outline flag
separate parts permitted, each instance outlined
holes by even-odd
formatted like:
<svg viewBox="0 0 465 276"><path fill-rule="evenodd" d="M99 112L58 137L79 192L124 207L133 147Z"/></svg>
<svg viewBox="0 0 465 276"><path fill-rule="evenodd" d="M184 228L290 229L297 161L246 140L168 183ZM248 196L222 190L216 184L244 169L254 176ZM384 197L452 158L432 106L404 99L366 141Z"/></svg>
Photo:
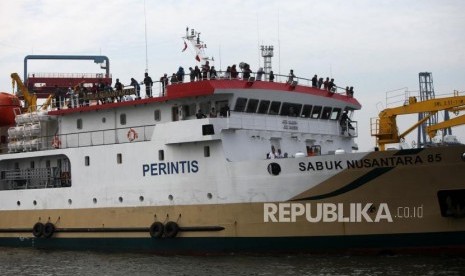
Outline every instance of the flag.
<svg viewBox="0 0 465 276"><path fill-rule="evenodd" d="M200 62L200 58L197 54L195 58L198 62Z"/></svg>
<svg viewBox="0 0 465 276"><path fill-rule="evenodd" d="M182 51L183 53L187 48L188 46L186 42L184 40L184 47Z"/></svg>

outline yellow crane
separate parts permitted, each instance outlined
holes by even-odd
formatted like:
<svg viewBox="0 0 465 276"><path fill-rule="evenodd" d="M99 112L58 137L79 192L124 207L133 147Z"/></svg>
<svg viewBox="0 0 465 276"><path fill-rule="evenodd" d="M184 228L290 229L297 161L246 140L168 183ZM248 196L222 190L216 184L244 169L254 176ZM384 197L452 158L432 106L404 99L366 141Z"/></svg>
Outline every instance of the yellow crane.
<svg viewBox="0 0 465 276"><path fill-rule="evenodd" d="M37 96L29 92L26 86L25 86L17 73L12 73L11 76L12 81L13 91L15 90L15 83L21 92L26 104L26 107L28 111L36 111L37 107Z"/></svg>
<svg viewBox="0 0 465 276"><path fill-rule="evenodd" d="M457 94L451 97L446 97L427 100L418 102L415 97L410 97L408 103L402 106L393 108L387 108L380 112L378 118L372 118L371 127L371 135L376 137L378 146L380 150L385 150L385 144L398 143L408 134L422 124L439 111L447 110L448 111L457 112L465 108L465 96L459 96ZM419 121L399 135L396 119L397 115L415 114L418 113L428 113L423 119ZM437 130L459 125L465 124L465 115L463 115L453 119L432 125L427 128L428 135L433 138L437 131Z"/></svg>

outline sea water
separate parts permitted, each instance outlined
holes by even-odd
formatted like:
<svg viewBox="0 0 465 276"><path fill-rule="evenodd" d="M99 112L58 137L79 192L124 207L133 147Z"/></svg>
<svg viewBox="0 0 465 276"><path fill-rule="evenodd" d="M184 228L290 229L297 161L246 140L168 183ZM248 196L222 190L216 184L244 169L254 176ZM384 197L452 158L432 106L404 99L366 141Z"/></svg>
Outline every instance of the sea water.
<svg viewBox="0 0 465 276"><path fill-rule="evenodd" d="M184 256L162 256L150 254L135 253L49 250L5 248L0 248L0 275L123 275L127 276L150 275L219 275L223 276L232 275L359 275L448 275L465 275L465 256L445 255L369 255L251 255L236 254L232 255Z"/></svg>

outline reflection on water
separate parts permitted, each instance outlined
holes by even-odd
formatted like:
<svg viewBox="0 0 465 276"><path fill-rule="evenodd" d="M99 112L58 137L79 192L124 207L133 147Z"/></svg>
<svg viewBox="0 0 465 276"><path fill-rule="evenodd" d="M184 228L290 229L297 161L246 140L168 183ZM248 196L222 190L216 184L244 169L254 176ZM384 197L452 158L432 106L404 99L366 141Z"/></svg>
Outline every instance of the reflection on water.
<svg viewBox="0 0 465 276"><path fill-rule="evenodd" d="M465 275L465 256L425 256L411 255L377 256L316 255L299 255L291 256L283 255L261 256L239 255L213 256L162 256L132 253L112 253L73 251L53 251L30 249L0 248L0 275L123 275L127 276L146 275L278 275L420 275Z"/></svg>

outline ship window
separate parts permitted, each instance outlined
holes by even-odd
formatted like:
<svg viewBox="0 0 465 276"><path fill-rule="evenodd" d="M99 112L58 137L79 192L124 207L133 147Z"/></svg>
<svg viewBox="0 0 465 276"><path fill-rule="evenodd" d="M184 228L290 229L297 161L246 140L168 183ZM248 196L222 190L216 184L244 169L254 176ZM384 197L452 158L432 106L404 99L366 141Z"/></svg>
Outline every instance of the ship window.
<svg viewBox="0 0 465 276"><path fill-rule="evenodd" d="M330 107L324 107L323 112L321 116L322 119L329 119L330 117L332 108Z"/></svg>
<svg viewBox="0 0 465 276"><path fill-rule="evenodd" d="M338 120L341 113L341 109L339 108L334 108L332 111L330 119L333 120Z"/></svg>
<svg viewBox="0 0 465 276"><path fill-rule="evenodd" d="M19 163L17 162L14 163L14 168L17 169L19 169Z"/></svg>
<svg viewBox="0 0 465 276"><path fill-rule="evenodd" d="M164 159L164 150L159 150L158 153L158 157L159 161L163 161Z"/></svg>
<svg viewBox="0 0 465 276"><path fill-rule="evenodd" d="M32 161L30 163L30 168L33 169L35 168L35 163L36 162Z"/></svg>
<svg viewBox="0 0 465 276"><path fill-rule="evenodd" d="M301 104L285 103L283 103L280 115L286 116L297 117L300 113L302 106Z"/></svg>
<svg viewBox="0 0 465 276"><path fill-rule="evenodd" d="M106 118L104 117L102 117L102 123L105 123L106 122Z"/></svg>
<svg viewBox="0 0 465 276"><path fill-rule="evenodd" d="M277 102L273 101L271 104L269 114L272 115L277 115L279 112L281 106L281 102Z"/></svg>
<svg viewBox="0 0 465 276"><path fill-rule="evenodd" d="M51 166L51 161L50 160L46 160L46 165L45 163L46 167L46 168L50 168Z"/></svg>
<svg viewBox="0 0 465 276"><path fill-rule="evenodd" d="M77 129L82 129L83 127L83 123L81 118L79 119L77 119Z"/></svg>
<svg viewBox="0 0 465 276"><path fill-rule="evenodd" d="M126 125L126 114L122 113L124 114L120 114L120 124L122 125Z"/></svg>
<svg viewBox="0 0 465 276"><path fill-rule="evenodd" d="M270 103L270 101L266 100L262 100L259 105L258 112L260 114L266 114L268 110Z"/></svg>
<svg viewBox="0 0 465 276"><path fill-rule="evenodd" d="M205 125L202 125L202 135L212 135L216 134L214 132L214 128L213 124L209 124Z"/></svg>
<svg viewBox="0 0 465 276"><path fill-rule="evenodd" d="M117 164L121 164L122 162L122 155L123 154L119 153L117 155Z"/></svg>
<svg viewBox="0 0 465 276"><path fill-rule="evenodd" d="M204 157L210 157L210 147L208 146L204 146Z"/></svg>
<svg viewBox="0 0 465 276"><path fill-rule="evenodd" d="M311 115L312 105L304 105L303 107L302 114L301 116L305 118L309 118Z"/></svg>
<svg viewBox="0 0 465 276"><path fill-rule="evenodd" d="M247 99L245 98L238 98L236 102L236 104L234 110L235 111L239 112L243 112L245 108L247 101Z"/></svg>
<svg viewBox="0 0 465 276"><path fill-rule="evenodd" d="M254 113L256 112L259 100L255 99L249 99L246 111L248 113Z"/></svg>
<svg viewBox="0 0 465 276"><path fill-rule="evenodd" d="M161 119L161 113L159 109L158 109L154 111L154 120L156 121L160 121Z"/></svg>
<svg viewBox="0 0 465 276"><path fill-rule="evenodd" d="M314 107L311 114L311 118L314 119L319 119L322 108L321 106L314 106Z"/></svg>
<svg viewBox="0 0 465 276"><path fill-rule="evenodd" d="M89 166L90 164L90 157L89 156L85 156L85 166Z"/></svg>

